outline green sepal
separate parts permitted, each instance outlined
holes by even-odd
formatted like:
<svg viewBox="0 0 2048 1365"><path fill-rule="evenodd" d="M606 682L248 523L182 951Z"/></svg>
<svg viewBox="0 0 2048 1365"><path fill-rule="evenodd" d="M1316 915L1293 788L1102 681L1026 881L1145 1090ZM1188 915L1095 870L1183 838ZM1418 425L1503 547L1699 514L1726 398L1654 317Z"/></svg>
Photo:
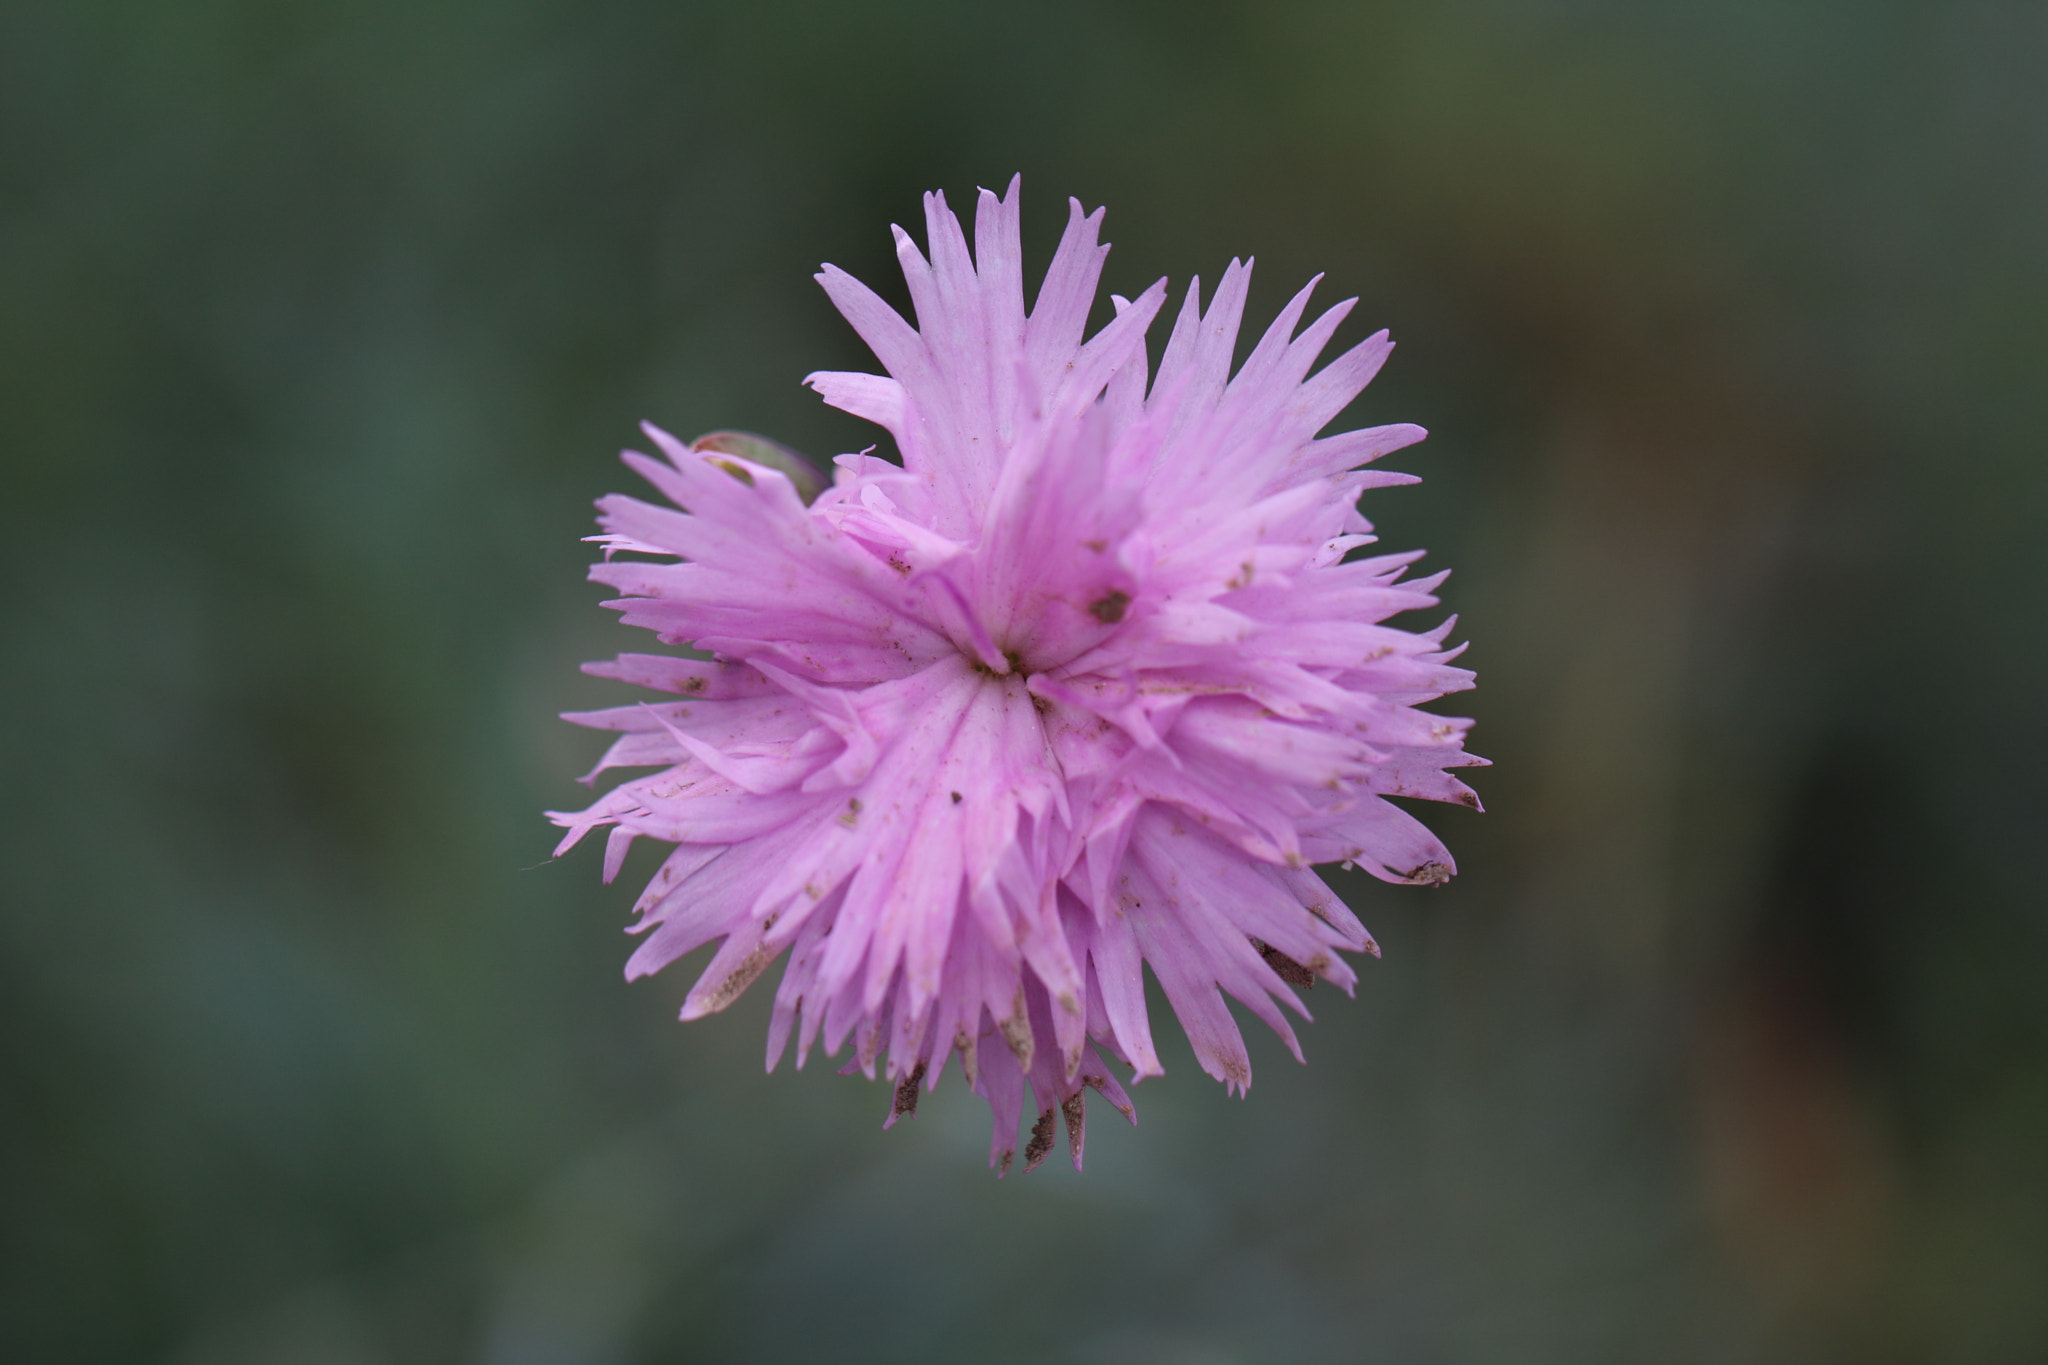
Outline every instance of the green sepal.
<svg viewBox="0 0 2048 1365"><path fill-rule="evenodd" d="M754 433L727 430L708 433L695 438L690 444L693 451L730 455L784 474L790 481L801 500L808 506L826 487L826 480L816 465L797 451L771 439ZM753 479L744 466L730 462L716 462L741 482L752 485Z"/></svg>

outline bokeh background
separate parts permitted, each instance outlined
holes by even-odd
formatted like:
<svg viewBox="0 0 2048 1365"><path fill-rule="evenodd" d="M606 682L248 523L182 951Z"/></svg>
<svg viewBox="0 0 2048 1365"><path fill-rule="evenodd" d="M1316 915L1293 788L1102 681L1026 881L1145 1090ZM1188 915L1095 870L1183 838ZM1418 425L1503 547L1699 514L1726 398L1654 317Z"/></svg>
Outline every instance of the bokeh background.
<svg viewBox="0 0 2048 1365"><path fill-rule="evenodd" d="M592 3L588 0L9 0L0 7L0 756L0 1354L13 1361L241 1363L785 1361L2030 1362L2048 1359L2048 712L2042 706L2048 559L2048 7L1995 0L1457 0L1451 3ZM868 364L808 275L829 259L902 299L886 231L936 186L961 203L1023 172L1029 271L1048 260L1070 194L1110 206L1108 287L1129 293L1255 252L1254 330L1309 273L1364 300L1339 342L1389 325L1403 348L1346 423L1415 419L1435 434L1393 461L1427 482L1370 496L1390 547L1428 546L1470 638L1486 815L1435 813L1465 872L1440 891L1341 883L1386 947L1354 1002L1317 992L1305 1069L1259 1035L1252 1098L1228 1100L1179 1046L1130 1129L1097 1123L1086 1171L991 1177L981 1108L951 1085L887 1135L882 1088L820 1068L760 1074L766 992L690 1028L673 1021L690 973L622 985L629 884L600 887L594 851L551 865L541 808L569 804L600 740L551 716L621 695L575 667L635 643L583 581L591 498L630 483L614 456L645 417L685 434L737 425L827 456L871 439L798 385L806 371Z"/></svg>

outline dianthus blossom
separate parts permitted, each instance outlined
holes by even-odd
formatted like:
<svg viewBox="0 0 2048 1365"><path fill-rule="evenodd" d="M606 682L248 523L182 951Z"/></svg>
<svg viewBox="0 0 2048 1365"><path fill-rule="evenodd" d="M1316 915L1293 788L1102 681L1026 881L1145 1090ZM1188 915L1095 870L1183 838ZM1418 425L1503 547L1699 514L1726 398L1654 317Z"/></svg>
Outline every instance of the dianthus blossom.
<svg viewBox="0 0 2048 1365"><path fill-rule="evenodd" d="M659 767L554 820L569 830L558 853L605 826L607 882L639 835L675 845L638 901L630 980L719 942L681 1010L687 1021L725 1008L783 956L766 1058L853 1046L845 1068L894 1083L888 1124L911 1112L954 1055L995 1118L990 1164L1008 1171L1027 1116L1026 1169L1045 1157L1060 1113L1079 1169L1088 1088L1135 1118L1104 1053L1143 1078L1161 1073L1142 985L1148 963L1206 1072L1240 1092L1252 1071L1225 992L1301 1052L1282 1007L1308 1017L1295 989L1321 977L1350 992L1356 977L1342 954L1379 948L1311 865L1348 861L1386 881L1430 886L1455 870L1442 843L1387 796L1479 804L1449 770L1483 762L1462 749L1467 722L1417 708L1473 682L1444 644L1451 622L1415 634L1384 622L1432 604L1438 577L1402 580L1417 554L1360 555L1373 529L1356 508L1362 491L1414 479L1359 467L1426 434L1406 423L1316 437L1376 374L1392 347L1382 331L1309 374L1352 300L1295 333L1315 281L1294 296L1233 376L1229 373L1251 266L1232 261L1205 309L1192 281L1150 383L1145 335L1168 292L1162 279L1083 340L1107 246L1077 201L1035 304L1025 311L1016 181L1003 198L981 191L972 247L940 194L925 197L929 259L894 229L917 326L831 265L816 278L888 372L809 375L824 400L886 429L902 460L842 454L828 489L746 443L646 434L664 458L623 456L673 507L613 494L598 501L606 557L590 577L616 590L625 621L709 658L629 653L585 670L678 697L567 716L620 735L595 769Z"/></svg>

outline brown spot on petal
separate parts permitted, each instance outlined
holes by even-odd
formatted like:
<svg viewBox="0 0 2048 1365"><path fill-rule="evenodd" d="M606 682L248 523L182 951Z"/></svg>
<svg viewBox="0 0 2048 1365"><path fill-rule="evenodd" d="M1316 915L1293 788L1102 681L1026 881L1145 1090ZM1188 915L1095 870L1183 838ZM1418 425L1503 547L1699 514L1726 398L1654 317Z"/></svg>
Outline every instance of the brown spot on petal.
<svg viewBox="0 0 2048 1365"><path fill-rule="evenodd" d="M1015 1154L1014 1148L1002 1152L999 1159L998 1178L1000 1179L1007 1175L1011 1167Z"/></svg>
<svg viewBox="0 0 2048 1365"><path fill-rule="evenodd" d="M858 798L849 798L848 809L837 817L838 822L850 829L854 828L863 807Z"/></svg>
<svg viewBox="0 0 2048 1365"><path fill-rule="evenodd" d="M704 1010L706 1014L722 1011L735 1001L760 975L772 961L777 952L770 945L762 944L747 956L704 1000Z"/></svg>
<svg viewBox="0 0 2048 1365"><path fill-rule="evenodd" d="M1315 978L1312 970L1276 949L1253 937L1251 942L1255 949L1278 976L1286 983L1306 989L1312 989Z"/></svg>
<svg viewBox="0 0 2048 1365"><path fill-rule="evenodd" d="M1055 1127L1054 1110L1048 1107L1039 1117L1033 1127L1031 1137L1025 1149L1025 1169L1027 1173L1041 1163L1052 1147Z"/></svg>
<svg viewBox="0 0 2048 1365"><path fill-rule="evenodd" d="M855 1061L870 1080L875 1077L875 1062L881 1051L882 1032L879 1020L871 1019L865 1020L857 1033Z"/></svg>
<svg viewBox="0 0 2048 1365"><path fill-rule="evenodd" d="M1135 1124L1135 1115L1133 1107L1129 1103L1110 1099L1106 1088L1108 1079L1102 1075L1091 1074L1080 1077L1083 1084L1094 1089L1113 1104L1126 1119Z"/></svg>
<svg viewBox="0 0 2048 1365"><path fill-rule="evenodd" d="M1083 546L1093 552L1100 553L1106 549L1107 542L1103 539L1091 539L1082 542Z"/></svg>
<svg viewBox="0 0 2048 1365"><path fill-rule="evenodd" d="M999 1023L999 1029L1024 1070L1030 1070L1034 1052L1034 1041L1021 990L1017 995L1012 1015Z"/></svg>
<svg viewBox="0 0 2048 1365"><path fill-rule="evenodd" d="M1088 606L1088 613L1103 624L1115 624L1122 621L1131 600L1129 595L1121 590L1113 590Z"/></svg>
<svg viewBox="0 0 2048 1365"><path fill-rule="evenodd" d="M1448 882L1452 875L1451 869L1443 863L1431 861L1403 874L1403 880L1411 884L1420 885L1440 885Z"/></svg>
<svg viewBox="0 0 2048 1365"><path fill-rule="evenodd" d="M684 692L693 694L703 692L708 684L707 679L701 676L694 675L683 680L682 688Z"/></svg>
<svg viewBox="0 0 2048 1365"><path fill-rule="evenodd" d="M1062 1100L1061 1108L1069 1141L1070 1154L1078 1166L1081 1157L1085 1125L1085 1096L1080 1090Z"/></svg>
<svg viewBox="0 0 2048 1365"><path fill-rule="evenodd" d="M963 799L962 793L953 790L950 794L952 803L957 804L961 803Z"/></svg>
<svg viewBox="0 0 2048 1365"><path fill-rule="evenodd" d="M970 1089L976 1084L978 1077L978 1057L975 1042L967 1036L964 1031L958 1031L953 1045L961 1057L963 1073Z"/></svg>
<svg viewBox="0 0 2048 1365"><path fill-rule="evenodd" d="M919 1099L919 1087L928 1071L926 1061L919 1060L911 1072L902 1078L896 1087L893 1105L893 1115L914 1117Z"/></svg>

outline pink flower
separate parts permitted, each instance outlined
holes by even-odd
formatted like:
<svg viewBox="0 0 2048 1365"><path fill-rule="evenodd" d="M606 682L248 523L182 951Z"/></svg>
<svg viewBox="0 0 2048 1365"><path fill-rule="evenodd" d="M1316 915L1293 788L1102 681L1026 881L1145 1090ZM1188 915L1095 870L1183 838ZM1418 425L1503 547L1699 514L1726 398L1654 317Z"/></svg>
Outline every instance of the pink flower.
<svg viewBox="0 0 2048 1365"><path fill-rule="evenodd" d="M558 852L608 825L607 882L638 835L676 845L639 900L631 980L721 940L681 1011L686 1021L723 1009L786 953L766 1049L771 1070L794 1036L799 1067L817 1042L872 1078L885 1053L895 1121L937 1082L952 1052L995 1117L991 1163L1007 1172L1028 1112L1027 1170L1047 1154L1059 1111L1080 1168L1086 1088L1134 1116L1103 1052L1145 1077L1159 1074L1140 968L1148 962L1207 1072L1238 1091L1252 1080L1246 1049L1219 987L1300 1050L1282 1007L1308 1017L1292 986L1356 981L1344 953L1379 949L1310 865L1346 860L1386 881L1431 886L1454 872L1443 844L1386 795L1479 804L1450 770L1483 762L1461 748L1467 723L1417 708L1473 681L1444 643L1451 621L1418 635L1383 622L1429 605L1440 576L1402 582L1417 553L1353 557L1375 537L1355 506L1362 490L1414 480L1357 468L1425 435L1406 424L1314 437L1372 379L1392 348L1382 331L1309 376L1350 300L1294 335L1314 282L1288 304L1232 379L1228 373L1251 267L1232 261L1205 311L1193 282L1148 389L1145 332L1167 296L1163 279L1082 340L1106 248L1077 203L1032 310L1024 309L1016 181L1004 199L981 192L973 250L939 194L925 198L930 261L894 230L919 327L833 266L817 277L890 374L817 373L806 381L832 404L886 428L903 459L840 455L835 483L809 504L776 467L645 430L666 459L623 456L674 508L613 494L599 501L607 558L590 576L617 590L625 621L714 660L630 653L586 670L680 697L566 717L620 735L596 768L659 766L555 822L569 831Z"/></svg>

